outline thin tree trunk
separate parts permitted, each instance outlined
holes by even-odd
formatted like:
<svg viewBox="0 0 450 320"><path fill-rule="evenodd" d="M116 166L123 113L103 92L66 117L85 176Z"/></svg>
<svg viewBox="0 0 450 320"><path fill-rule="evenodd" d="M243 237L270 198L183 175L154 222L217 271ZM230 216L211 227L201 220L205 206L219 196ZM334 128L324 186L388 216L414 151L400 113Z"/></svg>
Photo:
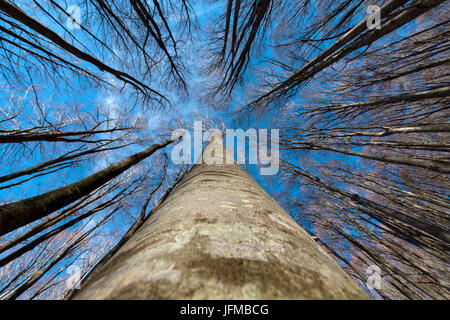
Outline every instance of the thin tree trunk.
<svg viewBox="0 0 450 320"><path fill-rule="evenodd" d="M253 107L264 103L268 104L287 94L291 94L291 92L296 90L307 81L326 68L339 61L350 53L365 46L373 43L379 39L406 24L412 21L423 14L444 2L444 0L418 0L406 6L403 10L398 9L408 1L402 0L391 0L384 4L380 9L380 13L382 17L394 15L382 22L381 30L371 30L367 31L367 18L363 20L315 58L306 63L302 68L294 73L286 79L279 83L272 89L246 106Z"/></svg>
<svg viewBox="0 0 450 320"><path fill-rule="evenodd" d="M238 164L201 164L197 163L174 191L111 259L85 280L80 291L74 295L73 299L363 299L368 298L340 267ZM217 138L210 142L203 152L203 159L218 161L230 156L224 148L221 139Z"/></svg>
<svg viewBox="0 0 450 320"><path fill-rule="evenodd" d="M134 165L148 157L158 150L170 144L173 140L166 140L166 141L156 144L141 152L137 153L111 165L108 167L79 181L64 187L30 198L0 206L0 236L46 216L51 213L64 207L88 194L119 175Z"/></svg>
<svg viewBox="0 0 450 320"><path fill-rule="evenodd" d="M365 210L365 212L373 218L381 222L386 218L395 220L396 221L402 223L407 226L411 226L422 232L426 233L441 241L442 245L447 246L450 240L450 236L447 230L443 229L440 225L435 225L427 221L422 221L412 216L403 214L403 213L363 197L355 193L350 193L331 184L326 183L316 176L310 174L305 171L301 171L290 164L283 162L283 164L288 169L325 189L351 200L355 203L364 207L360 209L365 208L375 210L371 211Z"/></svg>
<svg viewBox="0 0 450 320"><path fill-rule="evenodd" d="M74 56L82 60L94 65L102 71L105 71L113 75L117 78L129 84L138 90L144 93L147 91L155 94L166 101L164 96L127 73L117 70L113 68L89 54L80 50L76 47L62 38L59 34L48 28L32 17L28 15L20 8L14 4L4 0L0 0L0 11L9 16L15 20L20 22L37 33L51 41L53 43Z"/></svg>

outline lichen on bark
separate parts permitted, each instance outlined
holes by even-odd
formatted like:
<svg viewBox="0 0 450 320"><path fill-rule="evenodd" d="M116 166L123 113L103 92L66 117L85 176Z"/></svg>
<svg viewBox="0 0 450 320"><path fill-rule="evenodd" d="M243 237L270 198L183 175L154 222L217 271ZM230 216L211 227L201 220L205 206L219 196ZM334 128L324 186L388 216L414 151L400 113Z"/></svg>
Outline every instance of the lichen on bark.
<svg viewBox="0 0 450 320"><path fill-rule="evenodd" d="M74 295L74 299L367 299L365 295L339 266L237 163L229 164L196 164L176 189L137 232L111 259L85 281L80 291ZM219 138L208 144L224 149L223 157L230 157ZM211 149L205 148L203 157Z"/></svg>

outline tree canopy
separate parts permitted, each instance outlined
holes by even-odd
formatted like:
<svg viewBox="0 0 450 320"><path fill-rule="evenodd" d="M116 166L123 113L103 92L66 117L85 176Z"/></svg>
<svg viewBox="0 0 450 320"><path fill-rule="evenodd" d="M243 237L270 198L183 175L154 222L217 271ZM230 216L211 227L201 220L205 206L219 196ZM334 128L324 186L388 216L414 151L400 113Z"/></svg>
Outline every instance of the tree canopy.
<svg viewBox="0 0 450 320"><path fill-rule="evenodd" d="M210 128L279 128L281 170L274 176L260 176L254 165L245 168L346 271L373 299L446 299L450 298L449 259L449 118L450 10L445 0L335 0L147 0L73 0L0 0L0 299L33 299L62 298L70 294L64 286L75 267L83 276L108 259L157 208L189 170L189 164L175 165L168 156L173 145L172 132L180 128L191 129L195 120L203 120L205 131ZM367 288L367 270L376 265L382 276L382 288ZM368 8L375 4L379 10L374 17ZM378 26L369 25L379 16Z"/></svg>

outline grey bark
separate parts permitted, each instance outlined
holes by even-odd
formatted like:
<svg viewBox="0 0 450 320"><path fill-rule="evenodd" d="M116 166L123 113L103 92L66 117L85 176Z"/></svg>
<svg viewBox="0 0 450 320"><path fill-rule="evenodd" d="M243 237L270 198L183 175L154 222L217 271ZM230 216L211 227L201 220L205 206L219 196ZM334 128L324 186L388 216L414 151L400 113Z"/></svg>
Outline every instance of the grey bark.
<svg viewBox="0 0 450 320"><path fill-rule="evenodd" d="M214 139L204 150L201 158L217 162L212 164L195 164L189 173L135 234L116 252L110 260L84 280L81 289L74 295L73 299L366 299L367 297L341 268L247 173L239 164L220 164L216 161L231 157L224 148L221 139Z"/></svg>
<svg viewBox="0 0 450 320"><path fill-rule="evenodd" d="M166 141L156 144L141 152L137 153L111 165L108 167L79 181L64 187L30 198L0 206L0 236L26 225L27 224L42 218L57 210L62 208L87 195L93 191L119 175L134 165L148 157L158 150L173 142L167 139Z"/></svg>

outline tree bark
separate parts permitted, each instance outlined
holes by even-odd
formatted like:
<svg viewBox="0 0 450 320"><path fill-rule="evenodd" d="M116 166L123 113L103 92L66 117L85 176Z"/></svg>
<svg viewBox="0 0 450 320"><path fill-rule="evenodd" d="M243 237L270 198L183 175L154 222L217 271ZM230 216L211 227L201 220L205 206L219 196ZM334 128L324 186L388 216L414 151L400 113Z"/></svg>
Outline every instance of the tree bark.
<svg viewBox="0 0 450 320"><path fill-rule="evenodd" d="M133 236L112 257L109 261L93 272L83 282L81 290L74 294L73 299L366 299L367 297L333 259L249 176L245 170L233 161L222 164L216 162L231 157L226 151L220 138L211 141L204 150L202 158L213 164L196 164L179 185Z"/></svg>
<svg viewBox="0 0 450 320"><path fill-rule="evenodd" d="M44 217L58 210L87 195L93 191L119 175L128 169L151 155L158 150L173 142L171 139L166 141L156 144L141 152L137 153L111 165L104 169L89 176L79 181L58 189L30 198L0 206L0 236L19 228Z"/></svg>

